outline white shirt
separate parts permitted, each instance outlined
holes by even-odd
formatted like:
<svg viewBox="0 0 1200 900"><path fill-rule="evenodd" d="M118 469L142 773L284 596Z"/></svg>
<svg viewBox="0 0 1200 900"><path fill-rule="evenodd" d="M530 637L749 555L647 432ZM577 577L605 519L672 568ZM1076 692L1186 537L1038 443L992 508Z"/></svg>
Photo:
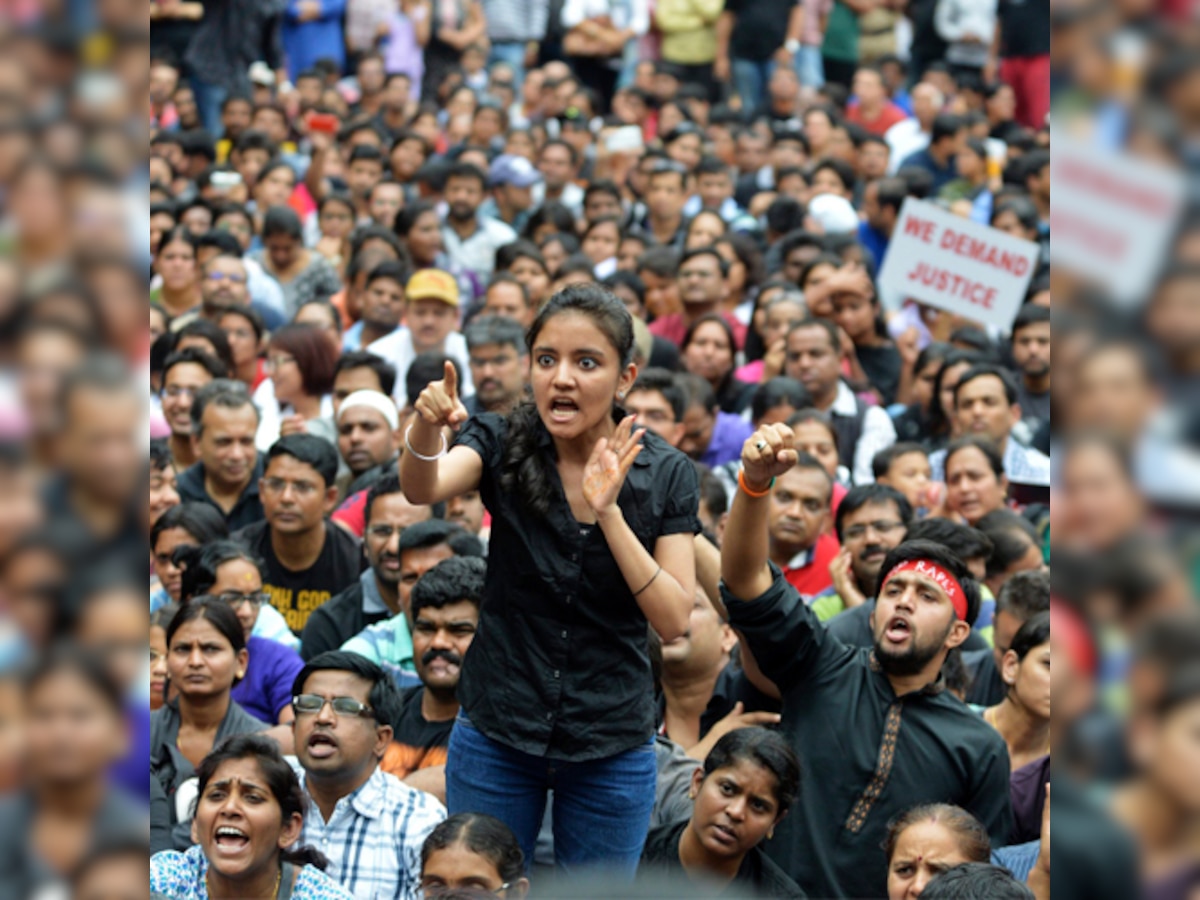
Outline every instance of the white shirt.
<svg viewBox="0 0 1200 900"><path fill-rule="evenodd" d="M876 453L894 444L897 438L893 422L883 407L871 406L865 411L862 430L854 455L853 478L855 486L873 483L874 479L872 462ZM845 382L839 380L837 396L829 411L831 415L852 418L856 415L857 405L855 394Z"/></svg>
<svg viewBox="0 0 1200 900"><path fill-rule="evenodd" d="M885 139L890 149L890 155L888 169L889 174L894 174L900 166L903 160L912 154L928 147L930 140L930 134L921 130L921 125L914 116L892 125L885 134Z"/></svg>
<svg viewBox="0 0 1200 900"><path fill-rule="evenodd" d="M392 333L368 345L366 349L390 362L396 368L397 378L393 396L399 408L404 410L409 404L405 383L406 374L417 354L413 345L411 331L406 327L401 327ZM465 398L475 394L469 366L469 355L464 335L456 331L449 334L444 342L443 351L460 365L460 397Z"/></svg>
<svg viewBox="0 0 1200 900"><path fill-rule="evenodd" d="M582 216L584 197L584 190L572 182L564 186L561 197L556 201L567 207L577 218ZM531 195L533 202L533 209L538 209L546 202L545 191L545 182L541 181L532 186Z"/></svg>
<svg viewBox="0 0 1200 900"><path fill-rule="evenodd" d="M252 399L260 413L259 427L256 433L256 446L259 451L266 452L280 438L280 431L284 410L275 395L272 378L265 378L254 392ZM320 410L320 418L332 422L333 413L332 398L329 394L322 398ZM310 432L326 438L331 437L322 426L310 424Z"/></svg>
<svg viewBox="0 0 1200 900"><path fill-rule="evenodd" d="M495 253L498 248L517 239L517 234L510 226L496 219L480 215L477 219L478 227L465 241L448 225L443 226L442 233L446 254L454 265L475 275L481 284L486 284L490 279L494 269Z"/></svg>
<svg viewBox="0 0 1200 900"><path fill-rule="evenodd" d="M614 26L618 29L631 28L636 36L646 35L650 27L649 6L646 0L629 0L625 3L608 0L566 0L563 6L560 20L564 29L568 31L577 26L587 19L603 16L610 16Z"/></svg>

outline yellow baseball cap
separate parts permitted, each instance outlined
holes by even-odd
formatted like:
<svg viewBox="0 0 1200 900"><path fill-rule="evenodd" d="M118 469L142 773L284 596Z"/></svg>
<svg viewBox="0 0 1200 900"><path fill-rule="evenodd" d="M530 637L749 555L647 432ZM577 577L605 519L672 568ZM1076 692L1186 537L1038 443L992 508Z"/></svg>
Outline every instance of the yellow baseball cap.
<svg viewBox="0 0 1200 900"><path fill-rule="evenodd" d="M457 308L460 302L458 284L455 278L445 271L431 268L419 270L412 275L406 287L406 299L412 301L424 299L438 300Z"/></svg>

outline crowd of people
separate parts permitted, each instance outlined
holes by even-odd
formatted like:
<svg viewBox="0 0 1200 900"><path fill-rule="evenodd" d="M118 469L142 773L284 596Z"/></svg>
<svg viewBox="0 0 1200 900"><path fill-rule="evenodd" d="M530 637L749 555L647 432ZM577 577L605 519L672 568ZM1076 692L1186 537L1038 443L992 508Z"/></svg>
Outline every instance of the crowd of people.
<svg viewBox="0 0 1200 900"><path fill-rule="evenodd" d="M869 3L416 2L299 4L273 17L256 6L195 21L162 4L152 29L150 162L152 454L151 888L171 896L271 896L289 878L294 896L434 897L458 888L555 895L550 869L778 897L917 897L940 872L973 863L992 896L1048 896L1050 363L1047 6L1003 3L990 13L944 0L902 16ZM885 304L876 280L909 197L1032 243L1039 261L1012 327L989 327L910 300ZM199 59L224 40L221 70Z"/></svg>
<svg viewBox="0 0 1200 900"><path fill-rule="evenodd" d="M118 23L122 2L105 0L92 15L109 40L84 42L47 6L0 40L0 197L10 261L0 262L0 350L13 376L0 382L0 790L0 898L64 886L91 900L146 888L147 831L151 896L177 898L618 897L631 888L659 897L1049 898L1051 773L1062 842L1053 885L1064 897L1184 897L1194 875L1198 626L1192 586L1138 487L1169 396L1183 392L1190 363L1181 315L1196 227L1185 225L1172 268L1136 326L1101 322L1103 303L1049 267L1051 41L1093 19L1052 19L1048 2L813 0L154 0L148 29ZM1027 243L1037 261L1011 323L981 323L885 290L879 279L903 206L915 200ZM1139 329L1173 349L1164 368L1145 351ZM1052 281L1059 371L1051 383ZM1138 118L1143 153L1157 135Z"/></svg>

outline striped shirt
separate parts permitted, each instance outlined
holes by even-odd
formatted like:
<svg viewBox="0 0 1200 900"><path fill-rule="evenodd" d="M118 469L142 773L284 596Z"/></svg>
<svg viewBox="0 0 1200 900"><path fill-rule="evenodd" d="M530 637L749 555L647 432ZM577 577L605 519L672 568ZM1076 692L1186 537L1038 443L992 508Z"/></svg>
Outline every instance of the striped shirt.
<svg viewBox="0 0 1200 900"><path fill-rule="evenodd" d="M397 778L377 768L370 778L355 792L339 799L328 824L315 804L306 817L300 843L321 851L330 860L326 872L358 900L418 900L421 868L421 849L427 837L446 816L445 808L431 795L409 787ZM306 773L295 763L302 785L306 785Z"/></svg>
<svg viewBox="0 0 1200 900"><path fill-rule="evenodd" d="M1050 458L1036 449L1023 446L1010 436L1003 452L1003 465L1006 476L1012 482L1027 485L1046 486L1050 485L1051 465ZM929 458L933 481L945 481L944 463L947 450L943 449L930 454Z"/></svg>
<svg viewBox="0 0 1200 900"><path fill-rule="evenodd" d="M482 6L486 18L488 39L494 44L498 43L542 41L545 36L548 18L549 0L482 0Z"/></svg>

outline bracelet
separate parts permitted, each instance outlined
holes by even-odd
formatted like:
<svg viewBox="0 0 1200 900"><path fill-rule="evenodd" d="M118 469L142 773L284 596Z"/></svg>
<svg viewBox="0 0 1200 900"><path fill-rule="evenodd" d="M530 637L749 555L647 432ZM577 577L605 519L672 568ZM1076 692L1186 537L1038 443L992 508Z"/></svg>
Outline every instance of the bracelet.
<svg viewBox="0 0 1200 900"><path fill-rule="evenodd" d="M410 453L417 459L424 462L432 462L436 461L448 453L448 442L444 433L439 430L439 436L441 440L441 448L437 454L429 456L420 453L414 449L410 441L410 434L413 426L411 422L405 430L404 441L406 449Z"/></svg>
<svg viewBox="0 0 1200 900"><path fill-rule="evenodd" d="M766 488L760 491L756 491L750 488L746 482L744 476L744 469L739 469L738 476L738 484L741 490L750 497L758 499L769 495L775 483L775 478L773 477L766 487Z"/></svg>
<svg viewBox="0 0 1200 900"><path fill-rule="evenodd" d="M633 594L635 598L648 589L662 571L662 566L658 565L656 571L644 586Z"/></svg>

